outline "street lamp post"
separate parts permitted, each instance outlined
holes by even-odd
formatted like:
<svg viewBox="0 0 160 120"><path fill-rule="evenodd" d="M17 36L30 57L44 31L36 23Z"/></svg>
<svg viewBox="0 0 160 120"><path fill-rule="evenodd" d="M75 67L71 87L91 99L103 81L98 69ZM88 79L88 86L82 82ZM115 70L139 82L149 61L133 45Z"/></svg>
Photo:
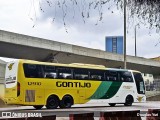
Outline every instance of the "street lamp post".
<svg viewBox="0 0 160 120"><path fill-rule="evenodd" d="M137 45L136 41L137 43L136 36L136 26L138 25L135 25L135 58L137 55L137 48L136 43Z"/></svg>
<svg viewBox="0 0 160 120"><path fill-rule="evenodd" d="M127 65L126 62L127 64L126 57L126 0L124 0L124 69L128 68L127 67Z"/></svg>

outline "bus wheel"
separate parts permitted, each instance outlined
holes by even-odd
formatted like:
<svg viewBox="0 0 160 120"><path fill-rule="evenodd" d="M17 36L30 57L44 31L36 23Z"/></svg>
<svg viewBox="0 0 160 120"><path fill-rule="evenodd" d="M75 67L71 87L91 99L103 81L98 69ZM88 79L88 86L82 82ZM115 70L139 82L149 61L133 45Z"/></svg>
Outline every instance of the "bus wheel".
<svg viewBox="0 0 160 120"><path fill-rule="evenodd" d="M34 105L36 106L32 106L36 109L37 109L37 110L42 108L44 106L42 105Z"/></svg>
<svg viewBox="0 0 160 120"><path fill-rule="evenodd" d="M70 108L73 104L73 99L70 95L67 95L63 96L62 100L60 102L59 107L62 108Z"/></svg>
<svg viewBox="0 0 160 120"><path fill-rule="evenodd" d="M117 103L107 103L111 106L114 107L116 104Z"/></svg>
<svg viewBox="0 0 160 120"><path fill-rule="evenodd" d="M58 107L59 103L59 98L57 96L53 95L52 95L50 96L49 96L47 100L46 107L48 109L56 109Z"/></svg>
<svg viewBox="0 0 160 120"><path fill-rule="evenodd" d="M127 106L132 106L133 101L133 97L130 95L129 94L126 98L124 105Z"/></svg>

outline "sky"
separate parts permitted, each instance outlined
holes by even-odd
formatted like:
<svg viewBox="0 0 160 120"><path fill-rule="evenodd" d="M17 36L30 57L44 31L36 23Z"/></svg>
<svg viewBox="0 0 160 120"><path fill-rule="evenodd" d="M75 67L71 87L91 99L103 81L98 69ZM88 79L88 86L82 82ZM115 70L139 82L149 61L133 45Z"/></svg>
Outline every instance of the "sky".
<svg viewBox="0 0 160 120"><path fill-rule="evenodd" d="M52 40L81 46L96 49L105 50L105 36L123 36L123 13L121 10L117 10L111 3L103 7L102 12L103 10L103 17L102 21L99 21L99 14L101 14L97 11L102 9L100 8L94 9L90 9L90 17L86 19L87 15L87 10L88 10L85 6L85 0L79 0L80 7L72 4L68 2L64 3L67 4L67 9L64 4L60 9L57 4L51 3L47 3L47 0L32 0L0 0L0 29L2 30L33 36ZM141 26L139 29L137 26L137 56L140 57L151 58L155 57L160 56L160 44L156 45L160 40L160 36L153 30L149 35L149 29L145 27ZM127 24L128 33L127 34L127 55L134 56L135 52L134 45L135 47L134 41L135 37L134 36L134 24ZM82 12L80 11L84 11L84 20L82 17ZM65 21L63 17L66 12ZM64 27L64 20L66 26ZM64 0L59 0L62 2Z"/></svg>

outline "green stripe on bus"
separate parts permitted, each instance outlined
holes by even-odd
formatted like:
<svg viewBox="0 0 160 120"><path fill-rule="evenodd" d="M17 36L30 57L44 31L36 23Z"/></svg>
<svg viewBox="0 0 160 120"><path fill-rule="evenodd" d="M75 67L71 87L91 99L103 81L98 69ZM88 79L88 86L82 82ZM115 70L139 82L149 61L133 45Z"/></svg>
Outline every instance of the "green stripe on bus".
<svg viewBox="0 0 160 120"><path fill-rule="evenodd" d="M122 82L112 82L112 83L109 89L105 94L104 96L99 99L108 99L113 97L118 91L122 84Z"/></svg>
<svg viewBox="0 0 160 120"><path fill-rule="evenodd" d="M101 83L93 95L87 99L100 99L101 98L106 94L110 87L112 83L113 82L109 82L103 81Z"/></svg>
<svg viewBox="0 0 160 120"><path fill-rule="evenodd" d="M88 98L91 99L108 99L113 97L118 91L122 84L122 82L114 82L108 81L110 82L102 81L100 85L95 92L91 97Z"/></svg>

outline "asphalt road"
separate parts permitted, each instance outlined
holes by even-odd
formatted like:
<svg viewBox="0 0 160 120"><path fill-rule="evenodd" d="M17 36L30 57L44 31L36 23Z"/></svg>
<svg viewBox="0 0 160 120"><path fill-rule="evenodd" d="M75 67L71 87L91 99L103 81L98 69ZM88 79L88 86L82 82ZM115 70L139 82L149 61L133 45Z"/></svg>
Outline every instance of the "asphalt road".
<svg viewBox="0 0 160 120"><path fill-rule="evenodd" d="M151 102L141 103L135 103L131 106L117 105L114 107L110 107L109 105L102 103L93 103L87 104L75 105L71 107L73 108L65 109L59 109L61 108L55 109L47 109L44 107L40 110L36 110L31 106L12 107L4 108L0 108L0 117L2 116L2 112L11 112L12 114L15 113L39 113L38 115L46 116L51 115L56 115L57 117L57 119L55 120L69 120L69 114L87 113L89 113L94 112L95 120L98 120L100 115L100 112L115 111L125 111L136 110L140 110L141 112L142 119L145 119L145 116L149 108L150 109L160 109L160 101L155 101L153 102L149 101Z"/></svg>

